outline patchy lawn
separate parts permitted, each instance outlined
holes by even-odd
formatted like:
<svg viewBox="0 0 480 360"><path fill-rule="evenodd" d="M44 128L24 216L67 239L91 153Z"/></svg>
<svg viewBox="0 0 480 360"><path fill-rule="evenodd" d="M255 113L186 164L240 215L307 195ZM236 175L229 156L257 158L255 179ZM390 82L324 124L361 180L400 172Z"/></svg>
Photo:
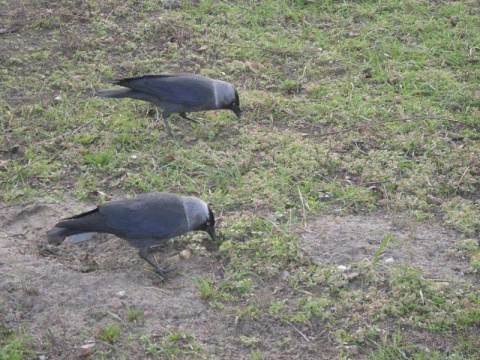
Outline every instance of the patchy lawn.
<svg viewBox="0 0 480 360"><path fill-rule="evenodd" d="M478 272L480 268L480 74L480 1L257 1L137 1L13 2L0 0L0 77L3 91L0 100L1 134L0 169L0 359L40 358L154 358L342 359L353 358L392 359L473 359L479 357L480 293ZM157 261L177 268L163 283L129 247L114 236L98 235L85 243L48 247L43 234L61 218L88 209L110 198L129 197L150 190L196 195L210 203L219 220L220 243L210 244L202 234L184 236L158 251ZM178 139L167 139L163 121L156 122L154 106L141 101L96 98L96 89L109 87L107 79L159 72L194 72L228 81L238 88L244 113L240 120L225 111L192 114L202 122L199 126L175 117L170 122Z"/></svg>

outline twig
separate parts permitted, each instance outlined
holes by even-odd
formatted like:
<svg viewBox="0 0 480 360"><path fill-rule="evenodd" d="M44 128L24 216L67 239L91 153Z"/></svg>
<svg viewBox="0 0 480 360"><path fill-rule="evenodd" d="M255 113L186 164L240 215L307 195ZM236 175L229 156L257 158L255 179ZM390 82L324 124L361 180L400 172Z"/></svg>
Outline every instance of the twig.
<svg viewBox="0 0 480 360"><path fill-rule="evenodd" d="M293 327L293 329L297 332L308 342L310 342L310 341L306 335L304 334L290 322L286 320L284 320L286 323Z"/></svg>
<svg viewBox="0 0 480 360"><path fill-rule="evenodd" d="M86 126L90 125L95 119L93 119L85 123L73 130L73 131L62 134L63 136L72 135L73 135L81 129Z"/></svg>
<svg viewBox="0 0 480 360"><path fill-rule="evenodd" d="M374 181L372 182L368 182L364 183L356 184L356 186L373 186L382 184L390 182L388 181Z"/></svg>
<svg viewBox="0 0 480 360"><path fill-rule="evenodd" d="M54 15L61 16L73 17L88 21L92 19L85 17L77 15L63 13L61 12L54 12L54 11L50 9L46 9L46 11L42 14L38 15L40 16L44 14L50 14Z"/></svg>
<svg viewBox="0 0 480 360"><path fill-rule="evenodd" d="M460 185L464 178L467 172L470 170L471 166L472 165L468 165L460 178L456 186L456 188L454 192L454 195L456 195Z"/></svg>

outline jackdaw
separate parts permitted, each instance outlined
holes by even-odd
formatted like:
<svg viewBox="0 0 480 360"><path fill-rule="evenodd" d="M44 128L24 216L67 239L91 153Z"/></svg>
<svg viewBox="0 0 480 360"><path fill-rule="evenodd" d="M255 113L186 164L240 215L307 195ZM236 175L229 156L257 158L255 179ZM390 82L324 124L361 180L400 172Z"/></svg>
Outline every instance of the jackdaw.
<svg viewBox="0 0 480 360"><path fill-rule="evenodd" d="M130 245L139 249L139 256L150 264L158 274L163 275L168 272L149 260L148 256L151 246L160 244L170 239L192 231L200 230L206 231L214 241L216 237L214 225L215 221L213 213L209 206L199 198L191 196L180 196L172 193L154 192L139 195L133 198L107 202L93 210L61 220L55 227L47 231L48 242L60 245L66 237L92 232L113 234L127 241Z"/></svg>
<svg viewBox="0 0 480 360"><path fill-rule="evenodd" d="M128 89L106 89L98 90L97 95L101 97L112 98L131 98L151 102L163 110L162 116L167 130L168 136L173 137L172 132L168 122L168 118L172 113L177 113L183 118L198 123L198 121L186 116L186 112L195 112L207 110L212 110L227 109L233 111L239 119L241 115L239 97L237 91L232 85L224 81L213 79L195 74L179 74L177 75L147 75L139 77L115 80L111 80L110 83L126 87Z"/></svg>

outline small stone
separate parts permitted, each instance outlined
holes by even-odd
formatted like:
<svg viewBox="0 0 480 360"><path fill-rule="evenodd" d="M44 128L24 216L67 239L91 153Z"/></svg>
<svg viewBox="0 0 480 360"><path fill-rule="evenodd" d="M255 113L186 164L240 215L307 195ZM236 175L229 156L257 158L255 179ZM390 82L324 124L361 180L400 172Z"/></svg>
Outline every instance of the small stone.
<svg viewBox="0 0 480 360"><path fill-rule="evenodd" d="M80 357L88 357L92 354L93 350L93 347L89 347L91 348L80 348L77 352L77 356Z"/></svg>
<svg viewBox="0 0 480 360"><path fill-rule="evenodd" d="M348 268L347 267L343 265L339 265L337 268L338 270L343 271L347 270Z"/></svg>
<svg viewBox="0 0 480 360"><path fill-rule="evenodd" d="M164 163L169 163L175 160L175 157L171 155L168 155L166 156L162 159L163 164Z"/></svg>
<svg viewBox="0 0 480 360"><path fill-rule="evenodd" d="M171 10L181 7L180 0L168 0L164 2L163 1L164 8L167 9Z"/></svg>
<svg viewBox="0 0 480 360"><path fill-rule="evenodd" d="M386 265L387 264L395 263L395 260L392 258L388 258L384 261Z"/></svg>
<svg viewBox="0 0 480 360"><path fill-rule="evenodd" d="M62 96L60 95L58 95L54 97L54 101L56 102L60 102L62 100Z"/></svg>
<svg viewBox="0 0 480 360"><path fill-rule="evenodd" d="M192 251L190 249L186 249L180 252L180 257L184 259L188 259L187 260L192 256Z"/></svg>
<svg viewBox="0 0 480 360"><path fill-rule="evenodd" d="M450 287L450 283L448 282L436 282L436 287L440 290L444 289L448 287Z"/></svg>
<svg viewBox="0 0 480 360"><path fill-rule="evenodd" d="M179 263L181 259L179 254L176 254L176 255L169 257L166 262L171 266L171 265Z"/></svg>
<svg viewBox="0 0 480 360"><path fill-rule="evenodd" d="M21 147L17 144L18 145L14 145L11 149L10 151L12 155L17 154L20 148Z"/></svg>
<svg viewBox="0 0 480 360"><path fill-rule="evenodd" d="M452 101L454 102L450 102L449 106L452 112L454 112L461 109L461 107L459 103Z"/></svg>
<svg viewBox="0 0 480 360"><path fill-rule="evenodd" d="M125 290L124 292L123 290L118 292L117 291L116 296L121 299L124 298L126 293L125 294Z"/></svg>
<svg viewBox="0 0 480 360"><path fill-rule="evenodd" d="M359 277L360 274L357 272L354 272L350 273L345 273L342 275L345 279L349 281L354 280L354 279Z"/></svg>
<svg viewBox="0 0 480 360"><path fill-rule="evenodd" d="M449 21L452 26L456 26L457 25L459 21L458 17L454 16L451 16L449 20Z"/></svg>
<svg viewBox="0 0 480 360"><path fill-rule="evenodd" d="M114 297L112 300L111 305L114 309L118 309L123 306L123 304L119 297Z"/></svg>
<svg viewBox="0 0 480 360"><path fill-rule="evenodd" d="M427 202L430 203L437 205L441 205L442 203L442 199L429 195L427 195L426 198Z"/></svg>
<svg viewBox="0 0 480 360"><path fill-rule="evenodd" d="M285 270L281 272L280 275L280 279L285 281L286 280L290 277L290 273L287 271Z"/></svg>

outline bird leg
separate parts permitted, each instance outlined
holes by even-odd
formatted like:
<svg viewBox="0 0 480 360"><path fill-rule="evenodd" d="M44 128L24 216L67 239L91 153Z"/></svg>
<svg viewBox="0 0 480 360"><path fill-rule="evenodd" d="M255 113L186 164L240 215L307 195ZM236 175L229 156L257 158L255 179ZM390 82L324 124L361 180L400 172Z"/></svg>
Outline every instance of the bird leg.
<svg viewBox="0 0 480 360"><path fill-rule="evenodd" d="M192 118L187 117L185 112L180 112L179 115L183 118L198 124L201 123L197 120Z"/></svg>
<svg viewBox="0 0 480 360"><path fill-rule="evenodd" d="M162 115L163 120L167 131L167 133L169 137L173 137L173 134L170 127L168 122L168 118L170 114L163 112ZM157 121L158 123L158 109L156 109L156 113Z"/></svg>
<svg viewBox="0 0 480 360"><path fill-rule="evenodd" d="M148 255L150 248L148 247L143 247L145 248L141 248L139 252L139 256L143 259L153 267L155 272L161 276L162 278L168 273L176 269L164 269L160 267L159 266L148 259Z"/></svg>

